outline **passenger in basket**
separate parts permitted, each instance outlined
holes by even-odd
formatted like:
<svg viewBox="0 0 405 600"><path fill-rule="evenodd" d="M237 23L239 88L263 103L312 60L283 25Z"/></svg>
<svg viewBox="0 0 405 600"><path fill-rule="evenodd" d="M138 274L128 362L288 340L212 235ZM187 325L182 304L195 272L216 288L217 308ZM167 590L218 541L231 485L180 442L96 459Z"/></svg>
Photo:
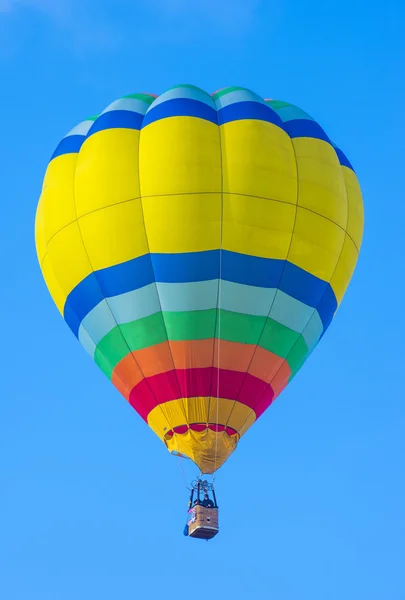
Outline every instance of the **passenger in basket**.
<svg viewBox="0 0 405 600"><path fill-rule="evenodd" d="M208 493L204 493L204 498L201 504L202 504L202 506L209 508L214 508L214 504L212 500L209 498Z"/></svg>

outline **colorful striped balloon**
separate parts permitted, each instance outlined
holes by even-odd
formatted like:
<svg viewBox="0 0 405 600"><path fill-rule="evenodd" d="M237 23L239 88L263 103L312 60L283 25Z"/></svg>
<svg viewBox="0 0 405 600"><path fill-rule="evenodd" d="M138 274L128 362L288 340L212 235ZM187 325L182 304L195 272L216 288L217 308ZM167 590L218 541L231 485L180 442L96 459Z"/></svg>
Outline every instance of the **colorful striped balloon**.
<svg viewBox="0 0 405 600"><path fill-rule="evenodd" d="M36 218L37 253L46 284L65 321L100 368L172 452L190 457L204 473L214 473L232 453L241 437L266 410L301 367L327 329L343 297L357 262L363 232L363 206L360 188L352 166L319 125L304 111L286 102L265 100L246 88L225 88L211 95L192 85L179 85L158 96L133 93L112 103L104 112L79 124L60 142L48 166Z"/></svg>

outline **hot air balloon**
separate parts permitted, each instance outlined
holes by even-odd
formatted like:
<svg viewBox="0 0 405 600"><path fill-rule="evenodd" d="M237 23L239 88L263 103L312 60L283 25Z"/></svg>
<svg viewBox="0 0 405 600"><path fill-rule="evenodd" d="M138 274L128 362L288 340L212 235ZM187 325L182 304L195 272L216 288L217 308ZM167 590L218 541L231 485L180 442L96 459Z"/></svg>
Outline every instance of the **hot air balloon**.
<svg viewBox="0 0 405 600"><path fill-rule="evenodd" d="M304 111L288 102L266 100L244 87L228 87L211 95L193 85L178 85L159 96L143 93L126 95L108 106L101 114L81 122L63 138L49 161L36 214L36 245L39 262L49 292L70 329L104 373L172 453L190 458L204 474L214 474L228 458L242 437L294 377L329 327L353 274L362 241L363 207L359 183L347 156L329 138L321 126Z"/></svg>

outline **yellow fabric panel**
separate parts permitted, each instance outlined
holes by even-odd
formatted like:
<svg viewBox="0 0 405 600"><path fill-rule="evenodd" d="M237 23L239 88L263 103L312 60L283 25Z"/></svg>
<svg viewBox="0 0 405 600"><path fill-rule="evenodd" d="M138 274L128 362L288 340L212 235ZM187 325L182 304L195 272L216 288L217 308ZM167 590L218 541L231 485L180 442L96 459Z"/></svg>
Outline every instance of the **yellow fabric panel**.
<svg viewBox="0 0 405 600"><path fill-rule="evenodd" d="M302 208L298 208L297 213L295 227L289 255L289 261L318 277L329 282L332 276L339 258L344 241L345 233L339 226L319 215Z"/></svg>
<svg viewBox="0 0 405 600"><path fill-rule="evenodd" d="M218 192L214 194L190 194L150 197L142 198L142 202L150 252L160 253L195 252L220 248L220 232L221 196Z"/></svg>
<svg viewBox="0 0 405 600"><path fill-rule="evenodd" d="M233 400L223 399L222 398L218 399L211 396L208 408L209 411L206 418L209 423L216 423L224 425L227 424L229 417L231 413L234 402Z"/></svg>
<svg viewBox="0 0 405 600"><path fill-rule="evenodd" d="M219 398L218 417L217 419L217 402L216 398L207 398L201 397L195 398L174 400L163 403L152 410L148 416L148 424L162 440L168 430L181 425L193 423L206 423L208 418L208 423L219 423L230 427L239 432L242 427L246 430L246 421L251 425L255 420L255 413L247 406L239 402L227 399Z"/></svg>
<svg viewBox="0 0 405 600"><path fill-rule="evenodd" d="M328 143L319 139L307 138L296 138L292 140L296 156L299 182L298 189L298 204L331 220L346 229L347 217L347 209L346 188L341 167L334 148Z"/></svg>
<svg viewBox="0 0 405 600"><path fill-rule="evenodd" d="M75 181L75 193L77 213L78 217L92 211L135 198L140 196L138 168L139 154L139 131L134 130L117 128L100 131L90 136L83 144L78 156Z"/></svg>
<svg viewBox="0 0 405 600"><path fill-rule="evenodd" d="M364 209L361 190L358 180L354 172L350 169L346 167L342 167L346 185L349 211L347 228L347 232L353 240L356 245L358 250L360 249L362 241L364 222Z"/></svg>
<svg viewBox="0 0 405 600"><path fill-rule="evenodd" d="M266 258L285 259L287 255L294 223L296 206L288 203L261 198L232 194L223 194L223 248L227 250Z"/></svg>
<svg viewBox="0 0 405 600"><path fill-rule="evenodd" d="M292 144L288 135L278 127L272 124L258 120L241 120L224 124L220 127L221 137L223 180L223 191L272 199L296 204L297 194L297 174L295 158Z"/></svg>
<svg viewBox="0 0 405 600"><path fill-rule="evenodd" d="M185 407L184 399L178 399L167 402L162 403L160 406L171 428L176 427L176 424L187 424L187 417ZM157 410L158 409L153 409L151 414ZM148 424L150 420L150 414L148 417ZM167 431L164 431L163 434L167 434ZM161 437L161 431L158 435Z"/></svg>
<svg viewBox="0 0 405 600"><path fill-rule="evenodd" d="M331 281L331 285L335 293L339 305L342 300L355 268L358 257L358 251L351 238L346 234L343 248L338 265Z"/></svg>
<svg viewBox="0 0 405 600"><path fill-rule="evenodd" d="M168 419L166 414L163 409L163 404L153 409L149 414L147 419L148 425L161 440L163 440L166 433L172 429L172 426ZM178 400L173 402L179 402Z"/></svg>
<svg viewBox="0 0 405 600"><path fill-rule="evenodd" d="M57 233L50 241L48 245L48 255L51 267L57 275L58 284L61 291L61 296L58 301L58 309L62 310L66 298L75 286L92 272L90 264L84 248L82 239L77 222L74 222ZM51 294L54 298L54 290L50 289ZM63 303L61 303L63 296Z"/></svg>
<svg viewBox="0 0 405 600"><path fill-rule="evenodd" d="M38 203L36 212L35 221L35 240L36 250L38 258L39 264L41 265L47 251L46 242L44 231L44 212L43 207L42 196Z"/></svg>
<svg viewBox="0 0 405 600"><path fill-rule="evenodd" d="M141 130L139 156L141 191L142 197L171 194L219 192L221 188L221 163L219 137L219 133L217 125L201 119L190 117L170 117L152 123Z"/></svg>
<svg viewBox="0 0 405 600"><path fill-rule="evenodd" d="M46 243L59 231L64 227L76 219L74 200L74 180L75 168L78 155L73 153L56 157L49 164L44 180L43 190L41 196L41 200L43 204L44 220L44 232Z"/></svg>
<svg viewBox="0 0 405 600"><path fill-rule="evenodd" d="M237 445L237 435L230 437L224 432L215 432L209 429L199 432L189 430L184 434L176 434L170 439L165 442L170 452L176 451L186 455L198 466L203 474L211 474L221 467L235 449Z"/></svg>
<svg viewBox="0 0 405 600"><path fill-rule="evenodd" d="M63 308L65 303L66 297L59 284L58 280L55 276L54 271L51 264L50 259L48 254L46 254L41 265L42 274L49 292L59 311L63 316Z"/></svg>
<svg viewBox="0 0 405 600"><path fill-rule="evenodd" d="M79 221L81 234L93 269L97 270L129 260L147 253L148 249L143 219L141 199L137 198L131 201L114 205L83 216Z"/></svg>
<svg viewBox="0 0 405 600"><path fill-rule="evenodd" d="M183 402L185 407L186 419L185 423L189 424L192 423L207 423L208 416L209 402L209 398L201 397L195 397L193 398L185 398Z"/></svg>
<svg viewBox="0 0 405 600"><path fill-rule="evenodd" d="M256 420L254 411L252 410L251 410L247 418L243 424L242 424L240 429L239 432L240 437L242 437L253 424Z"/></svg>
<svg viewBox="0 0 405 600"><path fill-rule="evenodd" d="M220 398L217 402L217 398L212 398L210 404L209 422L214 423L219 423L230 427L239 432L239 431L246 419L251 414L251 409L245 405L237 401ZM218 407L218 419L217 416L217 405Z"/></svg>

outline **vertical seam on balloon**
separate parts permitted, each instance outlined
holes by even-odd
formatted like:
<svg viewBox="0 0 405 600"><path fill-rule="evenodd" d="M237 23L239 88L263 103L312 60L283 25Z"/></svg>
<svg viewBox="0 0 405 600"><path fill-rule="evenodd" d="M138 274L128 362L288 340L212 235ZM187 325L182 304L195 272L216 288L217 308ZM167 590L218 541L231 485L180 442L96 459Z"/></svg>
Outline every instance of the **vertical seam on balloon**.
<svg viewBox="0 0 405 600"><path fill-rule="evenodd" d="M128 349L128 351L134 361L136 365L145 380L143 372L130 348L130 347L123 333L121 328L116 319L109 303L102 290L101 286L97 277L97 273L94 269L84 242L84 240L80 226L79 219L77 218L76 195L76 187L75 183L77 166L77 162L76 162L73 179L73 201L77 224L80 237L83 247L85 253L87 258L96 282L102 296L119 331L124 342ZM153 397L158 405L157 399L153 391L150 387L148 381L147 383ZM123 383L124 387L126 387L125 382L117 375L118 379ZM128 400L129 402L129 395Z"/></svg>
<svg viewBox="0 0 405 600"><path fill-rule="evenodd" d="M341 249L340 250L334 269L330 277L328 282L326 282L325 290L321 296L316 306L315 306L300 335L294 343L286 356L285 360L287 361L298 342L300 337L302 336L317 310L323 299L340 263L340 261L344 248L347 235L347 226L349 218L349 206L347 188L343 173L343 169L341 166L342 176L344 181L346 193L347 216L346 219L346 228ZM310 351L307 345L308 351L300 367L301 368L317 345L323 336L326 330L325 328L321 336ZM281 369L281 364L275 373L272 378L269 385L274 381L274 379ZM298 371L291 375L287 382L287 384L294 378ZM264 394L264 393L256 400L255 407L259 402ZM276 395L271 402L272 404L276 398ZM244 426L247 420L246 418L242 426ZM338 308L337 308L332 318L333 319Z"/></svg>
<svg viewBox="0 0 405 600"><path fill-rule="evenodd" d="M218 321L218 351L217 355L218 359L217 372L216 409L216 421L215 444L214 472L215 474L217 464L218 442L219 434L218 430L219 412L220 369L220 356L221 334L221 304L222 282L222 256L223 234L223 166L221 130L218 119L218 111L216 111L217 117L217 123L219 144L220 162L220 174L221 178L220 187L220 240L219 263L218 293L217 300L216 321ZM213 367L211 376L210 399L212 395L212 380L214 371L215 359L215 344L217 324L215 322L214 335L213 360ZM209 418L209 413L208 411L207 422ZM217 107L214 101L216 109Z"/></svg>
<svg viewBox="0 0 405 600"><path fill-rule="evenodd" d="M164 313L161 302L153 264L152 256L149 243L144 212L141 186L140 163L140 146L143 120L146 114L143 117L139 135L138 148L138 166L139 188L139 195L141 207L142 218L149 257L150 259L154 282L156 290L156 293L165 330L167 342L173 366L174 373L176 377L178 387L181 398L181 402L182 410L184 415L185 423L189 426L188 420L183 398L184 394L182 392L174 359L170 342ZM162 404L159 404L164 415L165 415ZM173 429L167 416L166 419L169 423L170 428ZM148 111L153 104L153 103L148 107ZM174 431L173 433L174 437L176 435ZM186 386L187 382L185 382Z"/></svg>
<svg viewBox="0 0 405 600"><path fill-rule="evenodd" d="M242 380L241 385L233 405L226 424L228 424L246 379L249 370L253 363L256 352L270 316L285 270L287 264L293 241L298 211L299 187L298 160L297 159L294 144L288 132L286 132L290 141L295 161L297 186L296 191L296 198L294 220L289 245L283 267L276 289L275 293L261 331L256 344L250 361L245 374ZM239 428L239 432L242 430L244 425L252 413L253 412L256 419L256 414L253 407L252 410L247 416L241 427ZM272 387L269 382L268 387ZM260 398L264 395L264 391ZM255 404L256 407L257 402Z"/></svg>

